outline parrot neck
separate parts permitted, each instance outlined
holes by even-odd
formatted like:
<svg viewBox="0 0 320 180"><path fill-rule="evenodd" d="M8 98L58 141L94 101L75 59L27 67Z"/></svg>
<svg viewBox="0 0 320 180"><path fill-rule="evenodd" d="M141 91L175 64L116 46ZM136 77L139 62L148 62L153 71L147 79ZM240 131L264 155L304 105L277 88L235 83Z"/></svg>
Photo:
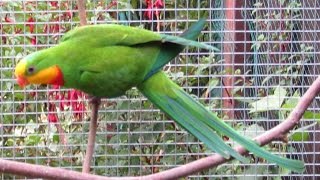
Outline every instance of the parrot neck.
<svg viewBox="0 0 320 180"><path fill-rule="evenodd" d="M58 68L55 68L56 72L56 75L54 79L50 82L50 84L55 85L63 86L64 84L64 80L62 70L61 72L60 68L56 67Z"/></svg>

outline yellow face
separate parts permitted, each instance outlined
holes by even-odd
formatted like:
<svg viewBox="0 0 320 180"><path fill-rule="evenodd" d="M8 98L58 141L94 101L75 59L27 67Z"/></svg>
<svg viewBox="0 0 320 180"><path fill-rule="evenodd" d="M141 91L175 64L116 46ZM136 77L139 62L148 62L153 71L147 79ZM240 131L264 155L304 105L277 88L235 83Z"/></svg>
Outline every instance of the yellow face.
<svg viewBox="0 0 320 180"><path fill-rule="evenodd" d="M61 71L58 66L52 66L42 70L37 71L35 67L31 66L28 67L27 64L26 60L21 60L17 65L15 69L15 75L17 79L17 83L18 83L20 87L24 87L28 85L29 84L46 84L63 85L63 77Z"/></svg>

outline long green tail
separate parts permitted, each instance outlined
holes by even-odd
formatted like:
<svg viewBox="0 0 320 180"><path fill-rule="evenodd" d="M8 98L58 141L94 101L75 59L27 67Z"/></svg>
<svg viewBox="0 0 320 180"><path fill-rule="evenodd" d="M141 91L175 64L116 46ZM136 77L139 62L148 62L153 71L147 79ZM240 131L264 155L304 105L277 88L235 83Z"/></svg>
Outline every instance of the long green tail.
<svg viewBox="0 0 320 180"><path fill-rule="evenodd" d="M300 173L304 171L304 163L301 161L284 158L270 153L257 145L257 143L240 135L232 128L221 120L211 112L185 92L185 91L173 82L161 71L158 72L146 80L140 85L138 87L141 92L150 100L162 110L169 115L180 125L204 143L211 149L226 158L230 155L241 161L246 161L246 159L235 151L229 146L214 132L217 131L231 138L250 151L255 155L277 164L283 167Z"/></svg>

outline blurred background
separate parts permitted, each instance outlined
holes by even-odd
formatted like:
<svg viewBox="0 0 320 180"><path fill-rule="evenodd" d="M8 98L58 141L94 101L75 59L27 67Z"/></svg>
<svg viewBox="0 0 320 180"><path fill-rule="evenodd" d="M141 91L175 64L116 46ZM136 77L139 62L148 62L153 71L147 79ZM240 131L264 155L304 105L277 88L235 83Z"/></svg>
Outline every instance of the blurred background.
<svg viewBox="0 0 320 180"><path fill-rule="evenodd" d="M319 74L320 42L320 2L315 0L186 0L87 0L86 4L88 24L98 24L115 23L130 26L136 26L165 34L178 35L200 18L207 17L207 23L198 40L222 49L215 53L188 47L163 70L178 84L241 133L248 137L255 137L284 121L299 99ZM79 18L76 1L66 0L53 1L49 0L22 0L0 1L0 158L81 171L86 146L90 116L90 109L87 96L79 91L50 86L30 86L24 89L19 88L14 79L13 70L17 62L23 57L32 52L55 45L65 33L79 25ZM107 176L137 176L160 172L201 158L213 154L204 145L173 122L169 117L162 113L134 88L123 96L112 99L103 99L99 112L99 121L92 173ZM307 169L303 174L294 174L251 155L251 164L241 164L235 160L189 177L193 179L320 179L320 128L318 124L320 120L319 97L314 100L297 128L288 135L289 143L275 142L264 148L277 154L306 161ZM1 179L19 179L24 177L2 174ZM225 137L225 141L235 145L232 141Z"/></svg>

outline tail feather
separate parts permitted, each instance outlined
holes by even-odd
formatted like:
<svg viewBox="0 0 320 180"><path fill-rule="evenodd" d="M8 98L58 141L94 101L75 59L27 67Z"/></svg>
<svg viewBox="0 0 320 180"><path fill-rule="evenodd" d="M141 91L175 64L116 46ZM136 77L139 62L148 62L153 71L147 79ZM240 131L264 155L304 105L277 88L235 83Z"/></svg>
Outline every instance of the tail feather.
<svg viewBox="0 0 320 180"><path fill-rule="evenodd" d="M172 117L176 122L196 137L205 143L209 148L227 158L228 154L241 161L248 162L245 158L239 154L229 146L225 144L223 140L217 135L215 131L226 135L234 140L254 154L258 156L285 168L298 172L304 172L304 163L301 161L284 158L270 153L262 148L254 141L246 138L242 136L212 113L205 108L205 107L195 100L174 83L161 71L155 74L138 86L139 90L149 99L162 110Z"/></svg>
<svg viewBox="0 0 320 180"><path fill-rule="evenodd" d="M229 159L230 155L243 162L248 163L249 161L248 159L242 156L224 142L220 137L212 128L207 125L207 119L197 117L194 113L194 111L197 111L199 106L195 106L196 109L194 109L193 101L188 101L184 102L184 100L179 98L175 91L178 90L184 91L165 76L162 71L155 74L139 86L138 87L139 89L144 95L161 109L173 118L179 125L183 127L192 134L206 144L209 148L223 156L224 158ZM186 94L187 98L191 97Z"/></svg>

